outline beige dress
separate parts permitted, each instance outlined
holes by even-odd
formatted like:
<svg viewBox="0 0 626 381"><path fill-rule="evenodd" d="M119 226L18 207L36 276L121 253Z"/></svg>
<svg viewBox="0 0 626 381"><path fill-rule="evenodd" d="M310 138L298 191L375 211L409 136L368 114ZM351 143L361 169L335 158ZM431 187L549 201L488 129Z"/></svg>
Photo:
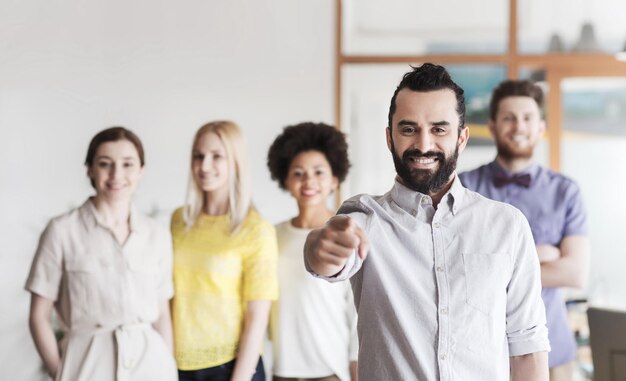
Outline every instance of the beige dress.
<svg viewBox="0 0 626 381"><path fill-rule="evenodd" d="M132 209L130 220L130 235L123 247L115 239L112 232L103 225L91 200L87 200L82 206L50 221L41 237L26 285L27 290L54 301L57 313L65 331L65 337L61 344L61 363L56 380L69 381L108 381L177 380L176 365L162 338L150 325L159 317L159 304L173 296L172 272L172 245L169 231Z"/></svg>

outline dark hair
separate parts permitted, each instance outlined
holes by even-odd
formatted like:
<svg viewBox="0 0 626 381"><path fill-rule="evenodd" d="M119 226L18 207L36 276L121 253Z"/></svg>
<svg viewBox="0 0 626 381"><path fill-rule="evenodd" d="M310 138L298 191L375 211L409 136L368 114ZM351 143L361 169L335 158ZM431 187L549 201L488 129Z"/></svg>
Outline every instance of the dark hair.
<svg viewBox="0 0 626 381"><path fill-rule="evenodd" d="M413 91L422 92L434 91L444 89L449 89L454 92L457 102L457 106L456 110L459 116L459 132L465 125L465 101L463 89L454 82L449 74L443 66L430 63L425 63L420 66L416 67L411 66L412 71L405 73L400 83L396 89L391 99L388 117L388 127L392 129L392 118L396 110L396 99L398 94L402 89L407 88Z"/></svg>
<svg viewBox="0 0 626 381"><path fill-rule="evenodd" d="M143 146L138 136L131 131L123 127L112 127L101 131L94 136L90 142L87 152L86 158L84 164L88 167L92 167L96 152L100 145L107 142L113 142L121 140L126 140L132 143L136 148L142 168L145 164L145 160ZM93 180L91 180L91 185L95 187Z"/></svg>
<svg viewBox="0 0 626 381"><path fill-rule="evenodd" d="M287 177L289 168L293 159L300 153L306 151L318 151L324 154L330 165L333 175L341 182L346 178L350 166L345 135L334 127L321 123L304 122L296 125L285 127L282 132L274 141L270 147L268 154L267 163L272 179L277 181L281 188L285 189L284 183Z"/></svg>
<svg viewBox="0 0 626 381"><path fill-rule="evenodd" d="M494 89L490 103L489 116L491 120L495 120L498 110L500 101L506 97L517 96L530 97L534 99L541 111L544 105L544 95L542 89L532 81L528 80L506 80L502 82Z"/></svg>

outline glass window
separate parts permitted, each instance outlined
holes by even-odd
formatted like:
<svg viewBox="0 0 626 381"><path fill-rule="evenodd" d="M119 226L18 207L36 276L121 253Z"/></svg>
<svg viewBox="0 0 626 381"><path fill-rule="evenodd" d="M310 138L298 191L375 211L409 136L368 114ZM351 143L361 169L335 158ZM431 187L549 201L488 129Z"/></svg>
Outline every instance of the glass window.
<svg viewBox="0 0 626 381"><path fill-rule="evenodd" d="M490 0L459 1L453 0L427 1L423 0L343 0L343 39L344 53L356 55L414 55L437 54L500 54L506 52L508 41L508 1Z"/></svg>
<svg viewBox="0 0 626 381"><path fill-rule="evenodd" d="M518 49L521 54L541 54L549 52L603 52L614 53L622 49L626 36L626 30L624 22L624 14L626 14L626 2L619 0L551 0L547 2L539 0L519 0L517 4L518 24Z"/></svg>
<svg viewBox="0 0 626 381"><path fill-rule="evenodd" d="M624 270L626 266L626 204L623 200L626 193L626 125L626 78L570 78L562 81L561 88L563 95L564 128L562 140L562 171L579 183L586 205L591 243L591 265L588 292L591 303L611 306L622 308L626 308L626 295L624 291Z"/></svg>

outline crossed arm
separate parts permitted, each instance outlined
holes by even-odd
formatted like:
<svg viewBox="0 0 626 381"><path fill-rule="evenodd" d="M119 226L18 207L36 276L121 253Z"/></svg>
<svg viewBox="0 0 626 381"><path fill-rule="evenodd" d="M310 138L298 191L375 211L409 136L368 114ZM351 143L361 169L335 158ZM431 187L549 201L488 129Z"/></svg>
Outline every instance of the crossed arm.
<svg viewBox="0 0 626 381"><path fill-rule="evenodd" d="M579 235L575 236L567 236L563 239L558 247L550 245L537 245L537 250L541 264L541 279L543 287L566 287L581 288L585 286L587 279L587 273L590 249L589 241L588 237Z"/></svg>

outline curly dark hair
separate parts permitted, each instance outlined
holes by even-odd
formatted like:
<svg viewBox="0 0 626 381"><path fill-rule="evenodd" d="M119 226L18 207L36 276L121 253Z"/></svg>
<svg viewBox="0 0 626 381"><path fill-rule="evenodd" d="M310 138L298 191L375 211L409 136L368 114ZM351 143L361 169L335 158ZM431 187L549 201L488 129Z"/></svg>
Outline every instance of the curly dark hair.
<svg viewBox="0 0 626 381"><path fill-rule="evenodd" d="M299 154L306 151L318 151L324 154L330 165L333 174L341 183L346 177L350 167L348 156L346 139L344 134L332 126L322 123L305 122L299 124L285 127L280 135L274 140L268 152L267 163L272 179L277 181L281 188L285 189L285 183L292 160Z"/></svg>
<svg viewBox="0 0 626 381"><path fill-rule="evenodd" d="M490 103L489 112L489 116L491 120L495 120L497 115L500 101L505 98L515 96L531 97L537 104L540 110L542 110L544 103L544 97L543 90L535 83L529 80L506 80L502 82L494 89Z"/></svg>
<svg viewBox="0 0 626 381"><path fill-rule="evenodd" d="M407 88L412 91L420 92L437 91L435 90L450 89L455 93L457 104L456 110L459 116L459 132L465 127L465 113L466 109L465 104L464 90L456 83L452 79L446 69L442 66L430 63L425 63L420 66L415 67L411 65L411 71L405 73L400 83L397 87L391 99L388 116L388 127L392 129L392 118L396 110L396 99L398 94L402 89Z"/></svg>

